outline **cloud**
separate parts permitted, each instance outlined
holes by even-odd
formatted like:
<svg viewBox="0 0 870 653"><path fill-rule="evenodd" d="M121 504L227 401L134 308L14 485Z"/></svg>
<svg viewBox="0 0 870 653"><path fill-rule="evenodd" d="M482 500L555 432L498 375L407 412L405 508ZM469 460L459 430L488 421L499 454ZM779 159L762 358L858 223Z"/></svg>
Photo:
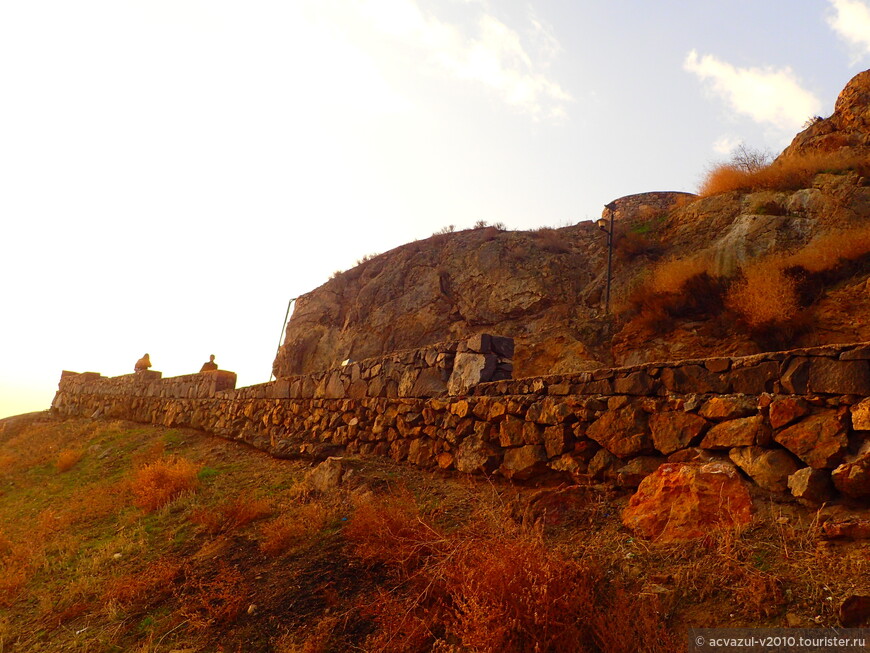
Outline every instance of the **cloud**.
<svg viewBox="0 0 870 653"><path fill-rule="evenodd" d="M530 17L531 40L536 47L534 51L529 50L518 33L489 12L485 4L466 3L467 10L474 13L465 26L446 22L422 11L415 0L367 0L360 5L362 16L384 34L401 40L421 50L426 58L455 78L481 84L495 92L504 102L536 118L552 118L565 116L565 105L573 100L571 95L542 71L561 48L551 30L537 19Z"/></svg>
<svg viewBox="0 0 870 653"><path fill-rule="evenodd" d="M852 64L856 64L870 54L870 7L859 0L829 0L834 12L826 18L830 27L836 32L838 36L848 44L852 53Z"/></svg>
<svg viewBox="0 0 870 653"><path fill-rule="evenodd" d="M713 150L718 153L724 155L729 155L741 142L741 140L727 135L722 136L713 143Z"/></svg>
<svg viewBox="0 0 870 653"><path fill-rule="evenodd" d="M808 118L819 113L822 105L817 97L802 87L790 67L775 69L771 67L761 68L738 68L711 55L700 56L693 49L687 56L683 65L684 69L696 75L716 95L727 102L734 111L747 116L756 122L769 125L785 131L794 130L802 126Z"/></svg>

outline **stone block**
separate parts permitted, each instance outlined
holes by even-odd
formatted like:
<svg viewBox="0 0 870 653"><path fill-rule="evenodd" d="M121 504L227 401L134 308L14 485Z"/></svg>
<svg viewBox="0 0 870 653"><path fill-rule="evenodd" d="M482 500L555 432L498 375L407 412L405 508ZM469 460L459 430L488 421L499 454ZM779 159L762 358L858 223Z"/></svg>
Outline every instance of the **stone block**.
<svg viewBox="0 0 870 653"><path fill-rule="evenodd" d="M850 407L852 425L853 429L860 431L870 431L870 398L865 398L860 402Z"/></svg>
<svg viewBox="0 0 870 653"><path fill-rule="evenodd" d="M482 354L489 354L493 353L492 346L492 337L488 334L478 334L467 338L464 342L464 349L467 351Z"/></svg>
<svg viewBox="0 0 870 653"><path fill-rule="evenodd" d="M547 455L544 447L540 445L527 445L520 447L512 448L505 451L502 464L498 471L508 479L521 480L527 480L536 475L546 472Z"/></svg>
<svg viewBox="0 0 870 653"><path fill-rule="evenodd" d="M621 410L606 412L588 427L586 435L600 444L610 452L620 457L628 457L644 453L652 452L652 443L647 426L647 415L643 411L633 407L627 407Z"/></svg>
<svg viewBox="0 0 870 653"><path fill-rule="evenodd" d="M724 421L751 416L757 412L757 404L754 398L743 395L732 395L730 396L714 396L707 400L700 408L699 413L702 417L716 421Z"/></svg>
<svg viewBox="0 0 870 653"><path fill-rule="evenodd" d="M791 359L787 359L781 363L781 372L780 379L782 387L784 391L791 394L802 395L808 393L808 384L810 363L810 359L805 357L796 357Z"/></svg>
<svg viewBox="0 0 870 653"><path fill-rule="evenodd" d="M842 418L834 411L828 411L806 418L774 435L774 440L785 447L811 467L819 469L832 469L841 463L848 446L847 432Z"/></svg>
<svg viewBox="0 0 870 653"><path fill-rule="evenodd" d="M676 367L663 369L660 376L662 382L667 390L672 393L682 394L701 393L723 393L728 391L728 383L718 374L712 373L704 367L699 365L683 365Z"/></svg>
<svg viewBox="0 0 870 653"><path fill-rule="evenodd" d="M497 364L497 357L492 354L483 354L464 352L456 355L453 370L447 385L448 393L452 395L466 394L472 388L479 384L490 380Z"/></svg>
<svg viewBox="0 0 870 653"><path fill-rule="evenodd" d="M701 442L700 447L707 449L730 449L734 447L740 447L765 444L769 441L770 430L765 424L762 415L731 420L717 424L711 428Z"/></svg>
<svg viewBox="0 0 870 653"><path fill-rule="evenodd" d="M654 413L649 418L649 425L654 446L661 453L667 455L688 446L708 428L709 424L704 418L697 415L680 411Z"/></svg>
<svg viewBox="0 0 870 653"><path fill-rule="evenodd" d="M570 428L562 424L544 428L543 433L543 439L546 452L548 458L553 458L569 451L573 438Z"/></svg>
<svg viewBox="0 0 870 653"><path fill-rule="evenodd" d="M650 377L646 371L641 370L636 372L631 373L626 376L621 376L614 379L613 385L615 393L631 395L645 396L654 394L658 387L658 381Z"/></svg>
<svg viewBox="0 0 870 653"><path fill-rule="evenodd" d="M454 465L458 471L465 473L491 473L498 467L501 461L501 449L492 443L485 440L482 436L475 434L467 437L460 443L455 455Z"/></svg>
<svg viewBox="0 0 870 653"><path fill-rule="evenodd" d="M514 339L509 337L491 335L491 345L493 352L502 358L507 359L512 359L515 352L515 346Z"/></svg>
<svg viewBox="0 0 870 653"><path fill-rule="evenodd" d="M736 393L751 394L759 394L772 391L774 383L779 377L779 362L769 361L753 366L732 370L728 376L731 386L731 391Z"/></svg>
<svg viewBox="0 0 870 653"><path fill-rule="evenodd" d="M829 471L817 469L810 467L805 467L796 471L788 478L787 483L792 495L804 502L817 505L832 499L835 494Z"/></svg>
<svg viewBox="0 0 870 653"><path fill-rule="evenodd" d="M786 451L781 449L767 449L757 446L747 446L730 449L729 456L730 460L739 467L759 486L769 491L776 492L785 492L788 488L788 478L797 471L800 466L794 457Z"/></svg>
<svg viewBox="0 0 870 653"><path fill-rule="evenodd" d="M769 407L769 419L771 426L775 429L779 429L784 427L809 414L810 410L809 404L802 399L794 397L781 397L773 400Z"/></svg>
<svg viewBox="0 0 870 653"><path fill-rule="evenodd" d="M851 394L865 396L870 395L870 361L864 360L838 360L826 358L813 358L810 364L808 385L810 392L830 394Z"/></svg>
<svg viewBox="0 0 870 653"><path fill-rule="evenodd" d="M442 379L441 373L438 369L432 368L424 368L420 372L410 392L410 396L415 397L434 397L443 395L447 393L447 385Z"/></svg>
<svg viewBox="0 0 870 653"><path fill-rule="evenodd" d="M833 470L831 477L836 488L845 496L856 499L865 499L870 497L870 453L850 462L844 463Z"/></svg>
<svg viewBox="0 0 870 653"><path fill-rule="evenodd" d="M639 456L632 459L626 464L616 470L616 482L620 487L637 488L643 480L645 478L654 472L663 464L667 462L667 458L656 456Z"/></svg>

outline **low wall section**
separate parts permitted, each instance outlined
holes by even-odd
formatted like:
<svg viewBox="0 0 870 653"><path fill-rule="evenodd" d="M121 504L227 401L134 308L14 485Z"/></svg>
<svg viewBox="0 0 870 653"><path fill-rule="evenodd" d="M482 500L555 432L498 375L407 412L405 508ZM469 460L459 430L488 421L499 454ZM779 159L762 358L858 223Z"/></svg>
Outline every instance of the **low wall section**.
<svg viewBox="0 0 870 653"><path fill-rule="evenodd" d="M608 480L631 488L663 462L730 460L760 487L815 503L840 496L863 501L870 498L870 343L830 346L731 358L727 357L658 363L572 374L467 384L463 393L448 394L463 387L450 383L459 377L480 379L509 374L509 357L495 353L492 340L472 343L450 343L357 363L309 377L296 377L241 389L218 388L220 375L208 373L171 379L134 375L108 379L92 373L64 373L52 408L61 415L113 417L168 426L190 427L239 440L281 456L321 450L387 456L424 467L493 473L520 480L553 473Z"/></svg>

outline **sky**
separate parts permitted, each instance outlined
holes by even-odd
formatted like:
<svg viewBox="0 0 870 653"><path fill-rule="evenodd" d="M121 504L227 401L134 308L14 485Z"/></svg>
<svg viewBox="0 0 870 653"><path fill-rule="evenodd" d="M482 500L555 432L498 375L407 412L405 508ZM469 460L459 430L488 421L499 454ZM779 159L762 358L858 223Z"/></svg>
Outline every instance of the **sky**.
<svg viewBox="0 0 870 653"><path fill-rule="evenodd" d="M623 195L656 190L694 191L708 166L727 157L737 144L778 153L813 115L830 116L838 93L854 75L870 66L870 0L244 0L0 0L0 417L49 408L62 369L126 375L145 351L165 377L194 372L214 353L221 368L238 372L240 386L268 381L288 302L369 254L380 253L452 225L466 229L479 220L504 223L509 230L561 226L599 217L604 204Z"/></svg>

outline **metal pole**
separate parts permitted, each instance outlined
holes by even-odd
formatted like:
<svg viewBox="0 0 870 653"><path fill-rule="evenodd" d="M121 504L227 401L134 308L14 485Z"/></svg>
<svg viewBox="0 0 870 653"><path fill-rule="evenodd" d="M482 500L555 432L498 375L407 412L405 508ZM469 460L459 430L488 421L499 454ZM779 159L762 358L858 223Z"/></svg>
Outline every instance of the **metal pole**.
<svg viewBox="0 0 870 653"><path fill-rule="evenodd" d="M296 301L297 297L289 299L287 308L280 333L275 357L277 358L284 335L284 333L292 304ZM274 372L270 372L269 382L274 378Z"/></svg>

